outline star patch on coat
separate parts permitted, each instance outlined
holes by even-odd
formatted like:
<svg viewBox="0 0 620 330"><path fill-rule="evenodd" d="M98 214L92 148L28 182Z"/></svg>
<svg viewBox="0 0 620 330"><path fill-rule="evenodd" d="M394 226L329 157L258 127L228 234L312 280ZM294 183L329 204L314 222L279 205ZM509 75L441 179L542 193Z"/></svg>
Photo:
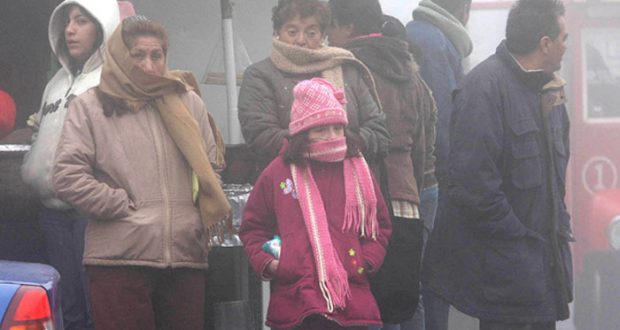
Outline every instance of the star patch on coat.
<svg viewBox="0 0 620 330"><path fill-rule="evenodd" d="M291 195L294 199L298 199L297 194L295 190L293 185L293 181L291 179L287 178L285 181L281 182L280 181L279 188L283 190L284 194L291 194Z"/></svg>

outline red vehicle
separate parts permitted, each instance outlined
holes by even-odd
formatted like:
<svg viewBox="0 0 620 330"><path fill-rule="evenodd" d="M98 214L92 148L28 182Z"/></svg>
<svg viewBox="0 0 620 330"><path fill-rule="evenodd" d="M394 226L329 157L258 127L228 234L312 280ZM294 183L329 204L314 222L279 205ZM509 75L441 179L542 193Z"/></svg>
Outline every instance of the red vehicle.
<svg viewBox="0 0 620 330"><path fill-rule="evenodd" d="M574 249L583 260L582 269L577 272L575 308L575 323L579 329L590 329L594 330L613 329L620 327L620 314L617 309L620 304L620 287L618 283L620 276L620 189L609 189L596 192L591 200L588 210L589 215L587 225L581 226L579 244Z"/></svg>
<svg viewBox="0 0 620 330"><path fill-rule="evenodd" d="M620 304L620 209L620 187L618 183L618 169L620 162L620 42L620 2L599 0L601 1L573 1L567 5L567 18L571 42L569 76L570 88L567 92L571 111L571 157L570 176L572 180L567 187L569 195L567 202L571 210L573 228L576 240L573 251L575 263L575 325L581 330L620 329L620 314L617 309Z"/></svg>

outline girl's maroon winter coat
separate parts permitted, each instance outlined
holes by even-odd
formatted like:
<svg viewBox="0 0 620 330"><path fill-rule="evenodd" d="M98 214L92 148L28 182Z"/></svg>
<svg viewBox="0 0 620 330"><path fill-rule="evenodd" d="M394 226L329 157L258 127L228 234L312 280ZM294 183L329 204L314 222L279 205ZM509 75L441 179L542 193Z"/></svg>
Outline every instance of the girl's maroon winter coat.
<svg viewBox="0 0 620 330"><path fill-rule="evenodd" d="M274 258L262 249L262 245L276 234L282 237L282 245L278 269L272 281L272 289L266 324L271 327L279 329L289 329L300 324L307 315L320 314L344 326L361 325L380 325L381 321L379 311L368 282L369 273L377 270L382 264L391 231L389 214L379 187L375 181L375 191L378 197L377 214L380 229L377 239L359 237L359 233L348 232L344 234L341 229L344 221L345 192L342 162L336 163L310 162L314 178L320 192L326 210L332 242L348 275L351 294L345 309L328 313L326 302L318 285L315 263L309 239L288 164L279 156L267 167L256 182L244 211L240 234L250 263L254 270L264 278L266 265Z"/></svg>

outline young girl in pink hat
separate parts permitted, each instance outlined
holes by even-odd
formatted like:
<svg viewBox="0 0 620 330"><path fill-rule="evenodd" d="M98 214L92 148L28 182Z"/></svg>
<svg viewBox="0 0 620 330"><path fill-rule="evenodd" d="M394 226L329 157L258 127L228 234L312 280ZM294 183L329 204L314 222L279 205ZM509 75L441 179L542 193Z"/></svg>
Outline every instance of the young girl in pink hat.
<svg viewBox="0 0 620 330"><path fill-rule="evenodd" d="M343 91L336 90L327 80L316 78L300 82L295 88L289 127L289 143L284 145L279 155L263 172L256 183L244 211L240 234L251 265L263 279L273 281L266 324L275 329L366 329L371 325L381 325L379 311L369 287L368 276L382 265L391 229L389 215L383 197L359 149L360 143L346 135L347 118ZM264 244L273 239L275 235L281 236L281 251L279 255L263 249Z"/></svg>

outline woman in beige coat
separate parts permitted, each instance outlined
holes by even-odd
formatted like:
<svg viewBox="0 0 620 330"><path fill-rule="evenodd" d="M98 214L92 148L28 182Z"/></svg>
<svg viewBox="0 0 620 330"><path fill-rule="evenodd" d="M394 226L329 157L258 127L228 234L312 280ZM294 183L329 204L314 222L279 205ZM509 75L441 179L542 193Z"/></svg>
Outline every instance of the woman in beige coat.
<svg viewBox="0 0 620 330"><path fill-rule="evenodd" d="M215 171L216 145L204 104L179 72L168 71L166 67L167 35L162 26L141 16L126 18L110 38L99 87L90 90L78 97L71 103L56 155L53 171L53 183L57 194L90 218L87 228L84 259L91 288L91 299L96 329L203 329L204 280L203 271L207 266L207 232L230 211ZM199 188L196 207L192 193L192 173L196 174Z"/></svg>

